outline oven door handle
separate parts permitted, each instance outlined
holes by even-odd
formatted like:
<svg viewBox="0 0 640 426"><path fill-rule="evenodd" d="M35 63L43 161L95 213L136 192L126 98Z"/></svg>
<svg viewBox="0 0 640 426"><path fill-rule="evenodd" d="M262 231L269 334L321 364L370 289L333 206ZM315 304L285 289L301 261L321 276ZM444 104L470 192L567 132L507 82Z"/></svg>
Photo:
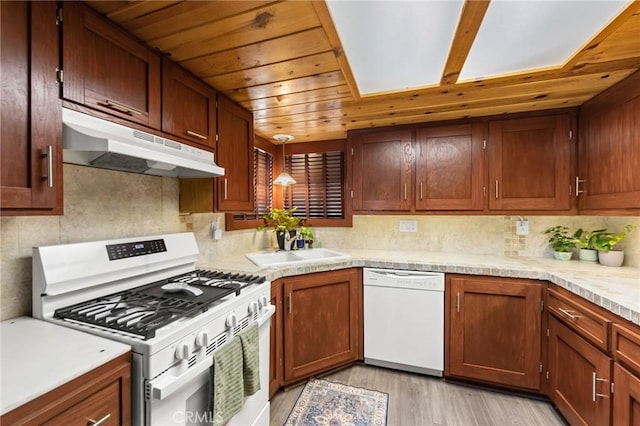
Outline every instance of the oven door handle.
<svg viewBox="0 0 640 426"><path fill-rule="evenodd" d="M152 398L158 400L162 400L167 398L206 371L213 365L213 354L205 360L199 363L182 374L177 376L166 374L159 377L149 382ZM258 319L258 326L261 327L272 317L275 312L275 306L270 304L265 307L265 311Z"/></svg>
<svg viewBox="0 0 640 426"><path fill-rule="evenodd" d="M191 368L184 373L178 376L168 375L164 375L149 382L152 398L158 400L162 400L167 398L200 375L208 371L213 364L213 357L209 355L208 359Z"/></svg>

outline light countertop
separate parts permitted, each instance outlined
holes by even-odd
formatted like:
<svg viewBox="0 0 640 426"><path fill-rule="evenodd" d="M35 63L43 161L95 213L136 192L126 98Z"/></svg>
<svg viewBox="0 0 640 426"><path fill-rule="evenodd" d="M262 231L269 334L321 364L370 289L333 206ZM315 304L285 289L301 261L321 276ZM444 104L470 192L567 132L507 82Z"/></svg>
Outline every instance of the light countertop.
<svg viewBox="0 0 640 426"><path fill-rule="evenodd" d="M124 344L65 327L29 317L19 317L0 322L0 416L130 351L130 347Z"/></svg>
<svg viewBox="0 0 640 426"><path fill-rule="evenodd" d="M353 267L371 267L444 272L452 273L546 280L558 285L640 326L640 269L628 267L610 267L573 260L565 261L543 258L507 257L414 251L399 251L332 248L331 249L350 255L350 259L299 262L286 265L260 268L256 266L244 256L235 256L217 259L214 263L203 264L198 266L208 269L217 269L265 275L267 279L272 280L282 277Z"/></svg>

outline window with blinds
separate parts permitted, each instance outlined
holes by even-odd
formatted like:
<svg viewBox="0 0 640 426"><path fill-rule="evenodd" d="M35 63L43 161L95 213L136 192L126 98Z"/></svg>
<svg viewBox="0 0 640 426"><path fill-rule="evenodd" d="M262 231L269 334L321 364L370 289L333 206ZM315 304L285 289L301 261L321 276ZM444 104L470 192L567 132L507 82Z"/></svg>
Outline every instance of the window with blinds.
<svg viewBox="0 0 640 426"><path fill-rule="evenodd" d="M287 169L297 183L288 187L283 201L286 209L297 208L293 215L308 218L310 224L331 224L318 221L323 219L336 221L345 219L345 214L343 190L344 182L344 154L341 150L332 152L292 154L286 158Z"/></svg>
<svg viewBox="0 0 640 426"><path fill-rule="evenodd" d="M254 148L254 212L250 213L239 213L233 214L233 221L240 221L259 220L261 216L270 212L273 205L273 159L272 155L259 148Z"/></svg>

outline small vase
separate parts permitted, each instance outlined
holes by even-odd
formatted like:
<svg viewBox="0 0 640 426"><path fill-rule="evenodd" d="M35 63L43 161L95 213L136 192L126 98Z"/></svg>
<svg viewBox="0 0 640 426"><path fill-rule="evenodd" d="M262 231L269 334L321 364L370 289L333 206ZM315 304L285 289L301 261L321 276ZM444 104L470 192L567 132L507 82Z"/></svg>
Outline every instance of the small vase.
<svg viewBox="0 0 640 426"><path fill-rule="evenodd" d="M599 262L598 261L598 254L597 250L591 249L587 249L581 248L579 252L579 257L580 261L595 263Z"/></svg>
<svg viewBox="0 0 640 426"><path fill-rule="evenodd" d="M624 259L624 251L612 251L614 250L608 252L598 251L598 257L600 264L607 266L618 267L622 266Z"/></svg>
<svg viewBox="0 0 640 426"><path fill-rule="evenodd" d="M562 252L554 251L554 258L558 260L567 261L569 261L571 258L573 253L571 252Z"/></svg>

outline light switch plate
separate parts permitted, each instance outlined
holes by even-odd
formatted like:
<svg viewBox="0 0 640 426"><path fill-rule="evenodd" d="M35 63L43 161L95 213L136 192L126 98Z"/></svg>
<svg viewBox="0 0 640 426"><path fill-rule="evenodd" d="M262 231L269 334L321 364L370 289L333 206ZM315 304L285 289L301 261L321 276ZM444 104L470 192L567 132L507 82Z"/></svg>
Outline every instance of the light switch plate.
<svg viewBox="0 0 640 426"><path fill-rule="evenodd" d="M529 231L529 223L527 219L523 219L525 220L517 220L516 223L516 234L519 235L528 235Z"/></svg>
<svg viewBox="0 0 640 426"><path fill-rule="evenodd" d="M417 221L415 220L400 220L399 227L399 232L417 233Z"/></svg>

